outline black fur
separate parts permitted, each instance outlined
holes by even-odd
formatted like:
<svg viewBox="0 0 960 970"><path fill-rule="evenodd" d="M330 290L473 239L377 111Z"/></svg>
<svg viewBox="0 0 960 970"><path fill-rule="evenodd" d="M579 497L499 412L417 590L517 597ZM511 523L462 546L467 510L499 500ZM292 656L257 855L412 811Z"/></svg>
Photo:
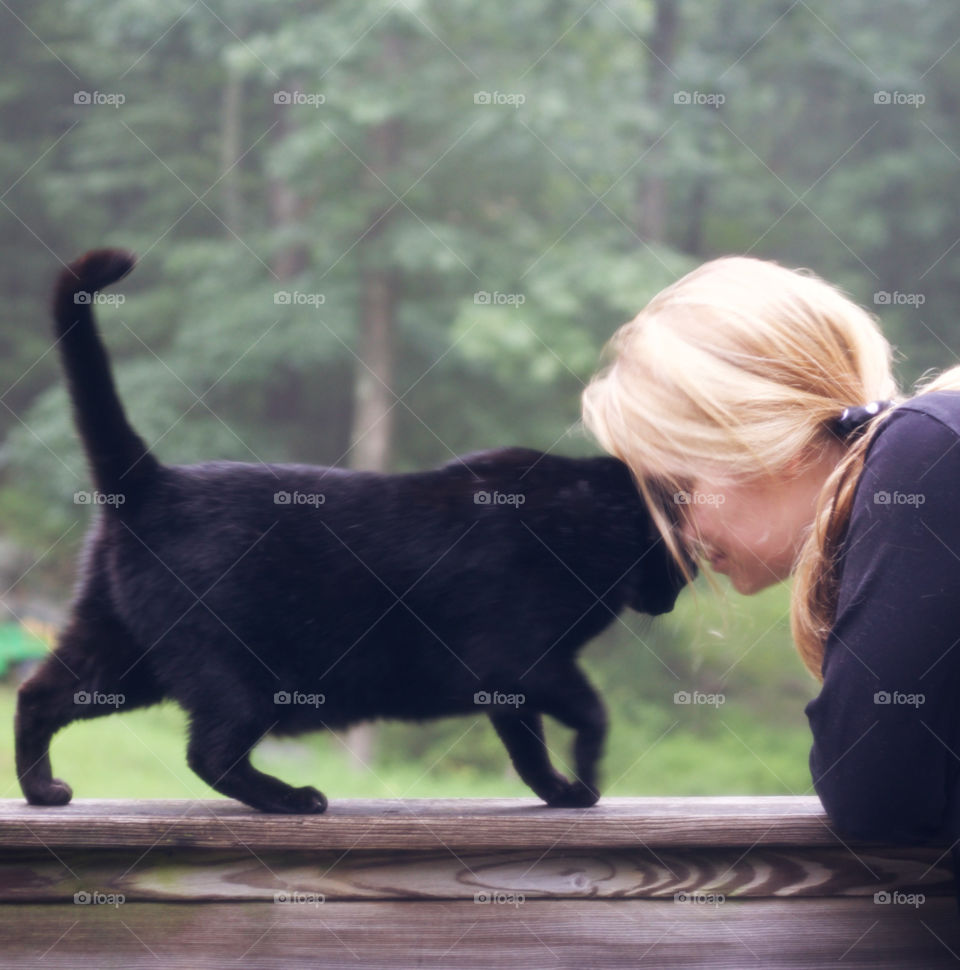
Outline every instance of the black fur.
<svg viewBox="0 0 960 970"><path fill-rule="evenodd" d="M568 458L515 448L466 455L435 470L393 475L310 466L212 462L191 466L163 466L127 423L91 313L91 294L129 272L134 258L117 250L91 251L61 274L54 294L57 335L77 420L97 489L108 497L87 538L77 596L56 650L20 691L16 722L17 772L29 803L67 804L72 789L50 773L49 744L54 733L73 720L175 699L190 715L189 765L213 789L267 812L323 812L327 799L313 787L294 788L251 767L248 753L267 732L290 734L380 717L412 719L487 713L524 781L551 806L589 806L598 799L596 771L607 725L603 703L575 663L576 652L626 607L657 615L670 610L684 581L665 551L625 466L613 458ZM569 781L552 768L543 739L541 713L575 729L575 780Z"/></svg>

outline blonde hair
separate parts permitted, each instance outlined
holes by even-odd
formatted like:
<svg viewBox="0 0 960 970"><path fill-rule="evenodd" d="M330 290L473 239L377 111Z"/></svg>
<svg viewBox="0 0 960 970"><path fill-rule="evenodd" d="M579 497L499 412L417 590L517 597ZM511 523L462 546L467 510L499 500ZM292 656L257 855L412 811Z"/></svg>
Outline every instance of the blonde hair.
<svg viewBox="0 0 960 970"><path fill-rule="evenodd" d="M590 381L582 397L583 423L604 449L627 463L671 553L689 579L688 551L678 537L676 497L697 478L728 485L766 475L795 474L833 448L842 455L821 489L812 525L794 562L790 628L804 664L820 680L823 649L836 612L838 557L867 448L893 408L873 419L865 433L842 445L830 426L845 407L882 399L903 400L892 373L893 350L872 316L836 288L809 271L788 269L774 262L747 257L725 257L705 263L659 293L634 319L617 330L604 351L612 360ZM952 368L917 393L960 387L960 367Z"/></svg>

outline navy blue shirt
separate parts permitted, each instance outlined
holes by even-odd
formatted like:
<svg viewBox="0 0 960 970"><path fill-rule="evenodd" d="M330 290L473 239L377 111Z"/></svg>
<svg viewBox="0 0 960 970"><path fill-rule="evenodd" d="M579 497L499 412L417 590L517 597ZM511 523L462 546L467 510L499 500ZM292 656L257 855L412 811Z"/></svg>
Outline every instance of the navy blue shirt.
<svg viewBox="0 0 960 970"><path fill-rule="evenodd" d="M822 692L805 707L814 738L809 762L815 788L839 833L862 839L899 842L954 841L960 834L958 787L960 780L960 430L960 391L935 391L900 405L891 413L870 444L840 554L840 586L836 618L825 646Z"/></svg>

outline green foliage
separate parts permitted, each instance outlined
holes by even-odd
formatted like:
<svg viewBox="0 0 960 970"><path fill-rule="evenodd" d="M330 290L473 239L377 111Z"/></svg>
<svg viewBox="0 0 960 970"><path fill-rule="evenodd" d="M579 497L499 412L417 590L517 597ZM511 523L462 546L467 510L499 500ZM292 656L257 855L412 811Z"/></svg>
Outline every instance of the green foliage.
<svg viewBox="0 0 960 970"><path fill-rule="evenodd" d="M20 625L12 623L2 623L0 627L0 677L7 675L11 665L43 657L47 652L47 646L40 638L26 630Z"/></svg>
<svg viewBox="0 0 960 970"><path fill-rule="evenodd" d="M398 288L392 393L397 397L392 464L399 471L445 460L455 453L509 443L581 453L592 448L577 431L579 395L611 333L664 285L707 258L736 251L812 268L876 312L900 353L902 382L956 361L959 272L955 251L956 101L960 62L949 46L960 31L960 9L924 0L720 4L699 0L612 0L591 6L558 0L493 5L467 0L221 2L174 9L149 0L38 0L0 11L0 124L0 287L6 299L0 341L0 514L4 532L36 561L11 594L67 597L72 560L91 510L72 498L89 485L49 335L47 291L60 262L94 245L123 244L142 257L120 307L100 309L101 325L132 420L163 459L180 463L208 457L348 463L366 272L389 270ZM702 585L657 624L628 617L587 651L586 664L614 708L607 772L615 791L794 790L805 784L803 703L815 690L790 647L787 589L721 602ZM381 758L441 759L439 774L509 787L497 742L483 725L460 743L460 722L384 729ZM672 696L683 689L725 694L722 708L679 707ZM678 27L672 48L657 36L657 7L675 9ZM121 105L75 103L81 91L123 96ZM921 105L876 102L880 91L923 96ZM696 92L724 100L720 107L679 102ZM280 92L307 95L306 103L276 104Z"/></svg>

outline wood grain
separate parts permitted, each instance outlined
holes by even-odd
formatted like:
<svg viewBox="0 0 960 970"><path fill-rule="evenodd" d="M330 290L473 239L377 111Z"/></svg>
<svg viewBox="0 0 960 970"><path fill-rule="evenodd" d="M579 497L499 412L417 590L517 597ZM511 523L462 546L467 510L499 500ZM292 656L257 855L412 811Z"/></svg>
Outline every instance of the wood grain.
<svg viewBox="0 0 960 970"><path fill-rule="evenodd" d="M870 896L881 890L941 895L954 891L949 859L937 851L890 847L868 849L856 854L845 848L756 848L746 851L738 849L609 849L509 850L481 853L453 853L448 851L376 852L338 852L169 849L137 850L6 850L0 858L0 902L65 902L83 891L122 894L127 901L272 901L278 892L320 893L327 901L366 899L472 899L482 893L520 893L527 899L606 899L637 898L672 899L675 894L702 892L734 898L853 895Z"/></svg>
<svg viewBox="0 0 960 970"><path fill-rule="evenodd" d="M938 967L960 963L960 928L948 852L942 846L900 847L852 843L835 834L816 798L608 798L589 810L553 810L532 799L340 801L322 816L268 816L227 800L191 801L78 800L63 808L35 808L13 799L0 801L0 968L273 967L445 967L468 968L617 967Z"/></svg>
<svg viewBox="0 0 960 970"><path fill-rule="evenodd" d="M339 902L318 904L224 903L207 904L33 905L0 908L0 968L46 967L58 970L156 968L292 970L309 967L407 970L415 967L512 970L648 967L666 970L695 967L776 969L832 966L879 969L956 967L960 946L955 902L948 899L929 900L919 907L876 905L867 899L772 900L699 905L643 900L599 901L527 901L518 905L465 902Z"/></svg>
<svg viewBox="0 0 960 970"><path fill-rule="evenodd" d="M591 809L549 809L536 799L435 799L333 801L326 814L315 816L281 816L261 814L230 800L78 800L59 808L29 806L17 799L0 799L0 847L179 847L232 848L242 844L254 849L445 849L458 852L510 848L541 849L580 847L749 847L757 845L843 845L815 797L785 797L604 798Z"/></svg>

